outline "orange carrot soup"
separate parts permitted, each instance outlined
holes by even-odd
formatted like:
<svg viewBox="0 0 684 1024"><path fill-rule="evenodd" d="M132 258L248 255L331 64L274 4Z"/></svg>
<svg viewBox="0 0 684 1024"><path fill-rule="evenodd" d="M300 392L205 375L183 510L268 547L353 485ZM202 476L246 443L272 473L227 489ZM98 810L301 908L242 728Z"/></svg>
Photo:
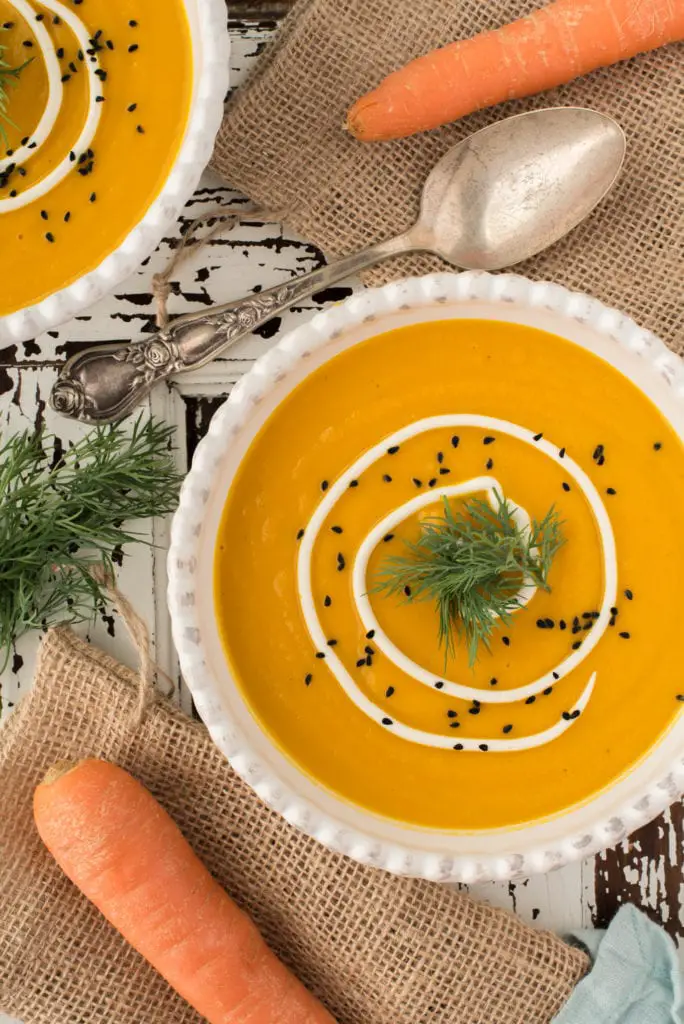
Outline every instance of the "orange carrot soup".
<svg viewBox="0 0 684 1024"><path fill-rule="evenodd" d="M162 187L179 150L186 127L192 90L192 47L183 0L88 0L84 4L54 0L0 0L0 56L8 67L19 69L16 79L5 80L8 117L0 119L0 316L21 309L76 281L118 247L141 219Z"/></svg>
<svg viewBox="0 0 684 1024"><path fill-rule="evenodd" d="M676 432L651 401L613 366L571 342L533 328L490 321L454 320L404 327L351 347L313 372L283 400L252 442L231 485L223 513L215 559L215 605L226 657L251 712L279 748L313 779L353 804L394 820L440 830L487 830L543 820L588 800L629 771L656 744L684 706L684 634L679 623L681 581L684 577L681 509L684 502L684 450Z"/></svg>

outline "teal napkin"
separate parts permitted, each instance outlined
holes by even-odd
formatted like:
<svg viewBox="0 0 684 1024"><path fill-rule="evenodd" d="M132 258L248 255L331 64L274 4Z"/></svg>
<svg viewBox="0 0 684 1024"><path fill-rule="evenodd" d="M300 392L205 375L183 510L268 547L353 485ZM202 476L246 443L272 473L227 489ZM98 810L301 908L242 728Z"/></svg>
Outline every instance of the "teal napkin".
<svg viewBox="0 0 684 1024"><path fill-rule="evenodd" d="M573 933L570 939L585 947L594 960L593 969L576 987L571 997L554 1020L554 1024L684 1024L684 1009L681 979L676 948L669 936L633 905L625 905L618 912L606 931L583 930Z"/></svg>

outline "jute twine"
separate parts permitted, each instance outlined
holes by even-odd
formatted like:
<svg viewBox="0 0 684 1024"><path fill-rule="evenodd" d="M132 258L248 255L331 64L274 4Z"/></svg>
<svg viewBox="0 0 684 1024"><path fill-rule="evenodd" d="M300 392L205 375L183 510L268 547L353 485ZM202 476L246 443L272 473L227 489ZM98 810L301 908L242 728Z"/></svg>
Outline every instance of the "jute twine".
<svg viewBox="0 0 684 1024"><path fill-rule="evenodd" d="M144 625L121 593L114 598L141 654L141 672L132 672L63 628L48 633L41 648L34 686L0 730L0 1010L29 1024L197 1024L200 1019L123 940L62 874L41 844L32 822L32 798L35 785L55 762L96 755L117 762L143 781L172 815L200 857L227 890L252 915L268 942L296 974L326 1003L340 1024L549 1024L587 968L587 956L548 933L533 930L514 917L437 884L391 876L327 851L270 811L230 768L199 723L185 717L164 697L150 699L153 670Z"/></svg>

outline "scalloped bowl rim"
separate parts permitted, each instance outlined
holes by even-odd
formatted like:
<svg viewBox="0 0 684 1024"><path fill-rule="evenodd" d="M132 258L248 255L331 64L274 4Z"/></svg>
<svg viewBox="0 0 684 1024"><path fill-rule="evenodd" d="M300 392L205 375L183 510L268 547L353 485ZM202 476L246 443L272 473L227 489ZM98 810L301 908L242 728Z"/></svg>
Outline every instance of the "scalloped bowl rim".
<svg viewBox="0 0 684 1024"><path fill-rule="evenodd" d="M465 883L508 879L548 871L612 846L656 816L684 791L684 719L682 715L633 769L591 799L552 818L514 828L468 833L445 832L410 827L352 805L315 782L276 747L253 717L231 675L222 649L213 607L213 553L220 515L231 479L256 432L274 408L311 371L350 345L394 327L435 319L481 316L543 328L590 349L632 379L658 406L684 441L684 363L657 338L621 313L588 296L548 282L533 282L517 275L467 272L412 278L359 293L284 335L241 379L212 420L209 431L196 450L173 522L168 564L168 596L173 635L183 673L211 737L235 769L269 807L332 850L395 873Z"/></svg>
<svg viewBox="0 0 684 1024"><path fill-rule="evenodd" d="M223 105L229 82L230 39L227 24L225 0L183 0L189 23L193 53L193 89L185 132L180 148L165 181L143 216L119 245L95 267L70 284L35 303L0 317L0 345L22 342L61 324L103 297L138 269L141 263L151 255L167 230L174 223L194 191L212 153L214 141L223 117Z"/></svg>

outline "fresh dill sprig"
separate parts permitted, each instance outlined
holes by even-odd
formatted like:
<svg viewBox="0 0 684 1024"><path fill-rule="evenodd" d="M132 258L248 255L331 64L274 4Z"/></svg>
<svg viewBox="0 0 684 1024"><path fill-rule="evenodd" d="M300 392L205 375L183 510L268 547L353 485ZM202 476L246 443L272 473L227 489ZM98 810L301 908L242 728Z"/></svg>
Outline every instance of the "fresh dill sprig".
<svg viewBox="0 0 684 1024"><path fill-rule="evenodd" d="M16 127L15 123L11 120L8 114L9 104L9 99L8 86L11 87L15 84L24 68L30 63L32 58L26 61L22 65L15 67L11 67L4 59L3 55L6 48L0 44L0 138L7 146L8 140L5 128L3 122L12 126Z"/></svg>
<svg viewBox="0 0 684 1024"><path fill-rule="evenodd" d="M497 493L495 509L483 499L473 498L464 503L460 511L455 512L445 497L442 516L422 520L419 541L406 544L410 555L386 558L375 577L373 591L395 596L403 593L408 586L412 600L435 600L439 620L438 637L445 650L445 661L455 653L456 638L462 635L466 642L470 666L475 663L480 643L489 651L491 637L497 621L508 624L514 611L520 607L518 593L527 584L549 591L548 574L555 555L564 542L561 520L553 506L541 521L534 521L526 528L520 528L512 518L513 507Z"/></svg>
<svg viewBox="0 0 684 1024"><path fill-rule="evenodd" d="M65 451L54 437L44 432L23 432L4 441L0 436L0 670L6 666L14 640L26 631L62 622L89 621L106 601L105 581L115 579L114 560L123 544L148 541L133 528L125 528L123 523L168 513L175 509L181 476L176 470L171 449L173 428L156 421L137 419L130 433L117 426L96 428Z"/></svg>

